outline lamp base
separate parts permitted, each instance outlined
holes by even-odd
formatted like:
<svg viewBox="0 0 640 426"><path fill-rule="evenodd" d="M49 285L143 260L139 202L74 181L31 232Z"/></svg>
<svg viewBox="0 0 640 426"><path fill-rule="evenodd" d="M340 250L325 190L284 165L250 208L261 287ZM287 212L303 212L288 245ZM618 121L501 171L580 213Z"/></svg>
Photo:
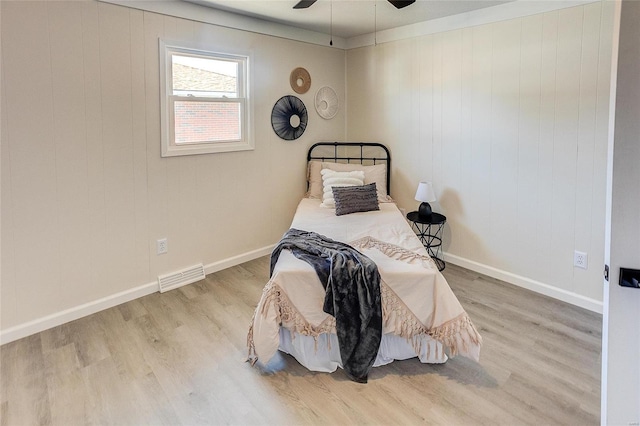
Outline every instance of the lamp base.
<svg viewBox="0 0 640 426"><path fill-rule="evenodd" d="M430 204L426 202L422 202L419 207L418 212L419 217L422 218L430 218L432 214L432 210Z"/></svg>

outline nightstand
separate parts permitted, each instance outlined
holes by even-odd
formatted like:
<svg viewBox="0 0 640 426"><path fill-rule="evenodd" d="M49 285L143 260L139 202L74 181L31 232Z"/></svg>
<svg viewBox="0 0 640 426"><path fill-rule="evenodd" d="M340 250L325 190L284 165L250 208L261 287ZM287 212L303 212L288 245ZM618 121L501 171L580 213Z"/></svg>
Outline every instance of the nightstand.
<svg viewBox="0 0 640 426"><path fill-rule="evenodd" d="M429 254L433 259L438 267L439 271L445 270L445 263L442 257L442 235L444 226L446 222L446 217L438 213L433 213L427 217L420 217L416 210L407 214L407 218L412 224L412 228L417 235Z"/></svg>

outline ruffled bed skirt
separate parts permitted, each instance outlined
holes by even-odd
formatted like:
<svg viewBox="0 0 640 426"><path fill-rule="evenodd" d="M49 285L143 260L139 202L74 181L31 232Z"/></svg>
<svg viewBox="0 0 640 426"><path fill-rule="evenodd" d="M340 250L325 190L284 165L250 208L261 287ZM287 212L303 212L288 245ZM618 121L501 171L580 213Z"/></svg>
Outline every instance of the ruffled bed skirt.
<svg viewBox="0 0 640 426"><path fill-rule="evenodd" d="M281 327L280 332L280 343L279 350L291 355L302 365L311 371L326 372L334 372L338 367L342 368L336 334L322 334L316 338L297 333L293 333L286 329ZM417 355L416 350L413 342L393 334L385 334L382 338L378 354L373 366L376 367L385 365L397 360L403 360L418 357L422 363L439 364L446 362L448 358L444 352L441 344L428 336L420 336L421 344L419 345L420 351Z"/></svg>

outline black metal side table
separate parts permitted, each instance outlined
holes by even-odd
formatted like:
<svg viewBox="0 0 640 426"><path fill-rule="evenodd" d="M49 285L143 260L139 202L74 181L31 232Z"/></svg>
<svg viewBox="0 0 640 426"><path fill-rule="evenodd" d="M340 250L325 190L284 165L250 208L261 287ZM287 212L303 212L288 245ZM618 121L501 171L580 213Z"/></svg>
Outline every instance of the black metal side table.
<svg viewBox="0 0 640 426"><path fill-rule="evenodd" d="M407 219L412 222L412 229L414 230L430 256L431 256L438 267L439 271L445 270L445 263L442 257L442 234L446 219L444 215L437 213L433 213L427 217L420 217L416 210L407 214Z"/></svg>

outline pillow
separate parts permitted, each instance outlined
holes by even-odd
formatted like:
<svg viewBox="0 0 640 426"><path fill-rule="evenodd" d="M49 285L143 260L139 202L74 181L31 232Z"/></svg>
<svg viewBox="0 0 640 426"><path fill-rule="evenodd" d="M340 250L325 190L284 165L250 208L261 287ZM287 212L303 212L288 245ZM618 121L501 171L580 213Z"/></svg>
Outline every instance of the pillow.
<svg viewBox="0 0 640 426"><path fill-rule="evenodd" d="M322 163L323 162L319 161L312 160L308 162L307 179L308 185L308 189L305 197L310 198L322 199L323 191L323 185L321 172L322 168Z"/></svg>
<svg viewBox="0 0 640 426"><path fill-rule="evenodd" d="M362 170L365 174L365 178L364 183L367 184L375 182L378 192L378 198L379 202L393 202L386 189L387 182L386 178L387 172L387 165L384 163L373 165L364 165L352 163L343 163L323 162L315 160L308 161L307 177L308 189L304 197L319 199L323 199L323 186L321 172L322 169L328 169L336 171L349 171Z"/></svg>
<svg viewBox="0 0 640 426"><path fill-rule="evenodd" d="M394 201L389 197L386 187L387 183L386 177L387 173L387 165L383 163L381 164L371 165L367 166L359 164L353 164L322 162L322 169L328 169L341 172L359 170L363 170L365 175L364 184L376 183L378 198L378 202L390 202Z"/></svg>
<svg viewBox="0 0 640 426"><path fill-rule="evenodd" d="M332 191L335 201L336 216L359 212L365 212L379 210L378 196L375 182L367 185L350 187L333 187Z"/></svg>
<svg viewBox="0 0 640 426"><path fill-rule="evenodd" d="M358 186L362 186L364 182L364 172L362 171L339 172L327 169L323 169L321 172L323 183L323 195L322 197L323 201L321 205L322 207L335 208L335 203L332 191L332 187L336 186L341 187Z"/></svg>

